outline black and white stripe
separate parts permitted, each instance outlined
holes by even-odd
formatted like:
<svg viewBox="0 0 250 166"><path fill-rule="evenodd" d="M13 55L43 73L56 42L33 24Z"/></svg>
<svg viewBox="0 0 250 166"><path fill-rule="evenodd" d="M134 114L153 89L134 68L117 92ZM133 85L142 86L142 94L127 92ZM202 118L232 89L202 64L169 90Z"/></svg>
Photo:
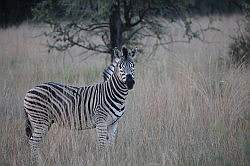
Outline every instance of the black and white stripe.
<svg viewBox="0 0 250 166"><path fill-rule="evenodd" d="M114 58L112 62L109 66L104 69L103 74L104 81L106 81L111 77L114 72L116 66L120 59L117 57L115 58ZM137 50L137 48L133 48L135 49L129 50L129 54L132 56L134 56L136 54ZM118 54L116 49L115 51L114 49L114 54Z"/></svg>
<svg viewBox="0 0 250 166"><path fill-rule="evenodd" d="M103 74L104 81L106 81L112 76L116 66L119 61L119 58L114 58L113 62L106 68L104 69Z"/></svg>
<svg viewBox="0 0 250 166"><path fill-rule="evenodd" d="M107 81L92 86L80 87L69 86L52 82L44 83L33 88L28 91L24 99L24 107L27 119L26 133L29 138L29 142L31 146L32 154L33 158L37 159L38 156L39 144L44 136L49 130L50 126L54 123L56 123L60 126L71 129L80 130L96 128L98 137L99 146L102 148L106 146L107 142L112 143L115 137L118 121L124 113L125 101L128 94L128 90L132 89L134 84L134 63L132 57L124 47L122 53L118 51L119 60L114 68L113 75L112 73Z"/></svg>

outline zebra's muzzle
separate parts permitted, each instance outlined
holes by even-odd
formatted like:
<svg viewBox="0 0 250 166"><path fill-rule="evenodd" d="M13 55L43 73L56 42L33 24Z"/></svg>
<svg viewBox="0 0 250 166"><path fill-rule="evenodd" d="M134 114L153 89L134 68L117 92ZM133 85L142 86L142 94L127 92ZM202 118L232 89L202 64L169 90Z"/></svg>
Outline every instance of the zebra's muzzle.
<svg viewBox="0 0 250 166"><path fill-rule="evenodd" d="M130 74L126 76L126 82L125 82L129 90L133 89L133 87L135 83L135 82L131 74Z"/></svg>

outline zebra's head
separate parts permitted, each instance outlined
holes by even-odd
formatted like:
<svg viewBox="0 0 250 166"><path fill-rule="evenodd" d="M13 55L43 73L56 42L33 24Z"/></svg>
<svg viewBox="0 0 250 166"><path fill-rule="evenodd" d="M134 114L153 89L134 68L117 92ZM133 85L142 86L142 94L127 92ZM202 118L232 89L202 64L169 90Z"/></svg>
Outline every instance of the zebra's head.
<svg viewBox="0 0 250 166"><path fill-rule="evenodd" d="M137 48L136 48L129 50L125 47L123 47L121 53L116 47L114 50L114 56L117 58L119 58L119 60L117 64L117 70L119 74L118 75L121 81L125 84L130 91L132 89L135 83L134 78L135 74L134 73L135 68L134 61L133 57L134 58L137 51Z"/></svg>

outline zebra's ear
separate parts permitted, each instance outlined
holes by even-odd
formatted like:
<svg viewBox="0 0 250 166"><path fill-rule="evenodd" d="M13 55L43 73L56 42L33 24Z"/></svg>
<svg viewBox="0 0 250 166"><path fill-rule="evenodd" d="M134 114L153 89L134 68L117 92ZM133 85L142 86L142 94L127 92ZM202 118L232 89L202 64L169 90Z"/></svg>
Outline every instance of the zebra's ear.
<svg viewBox="0 0 250 166"><path fill-rule="evenodd" d="M125 47L123 47L122 50L122 54L125 59L129 58L128 57L128 49Z"/></svg>
<svg viewBox="0 0 250 166"><path fill-rule="evenodd" d="M121 53L116 46L113 50L114 59L115 58L120 58L121 57Z"/></svg>
<svg viewBox="0 0 250 166"><path fill-rule="evenodd" d="M135 58L138 51L138 48L136 47L132 49L130 53L130 56L133 58Z"/></svg>

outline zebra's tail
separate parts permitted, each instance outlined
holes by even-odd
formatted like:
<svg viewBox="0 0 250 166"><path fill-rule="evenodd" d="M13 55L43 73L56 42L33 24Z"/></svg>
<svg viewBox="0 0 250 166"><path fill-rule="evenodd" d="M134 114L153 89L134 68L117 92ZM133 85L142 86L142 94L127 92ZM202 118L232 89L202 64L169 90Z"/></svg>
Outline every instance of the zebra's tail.
<svg viewBox="0 0 250 166"><path fill-rule="evenodd" d="M32 127L29 119L26 110L25 112L26 124L25 128L26 127L25 129L27 137L30 138L31 138L32 134Z"/></svg>

